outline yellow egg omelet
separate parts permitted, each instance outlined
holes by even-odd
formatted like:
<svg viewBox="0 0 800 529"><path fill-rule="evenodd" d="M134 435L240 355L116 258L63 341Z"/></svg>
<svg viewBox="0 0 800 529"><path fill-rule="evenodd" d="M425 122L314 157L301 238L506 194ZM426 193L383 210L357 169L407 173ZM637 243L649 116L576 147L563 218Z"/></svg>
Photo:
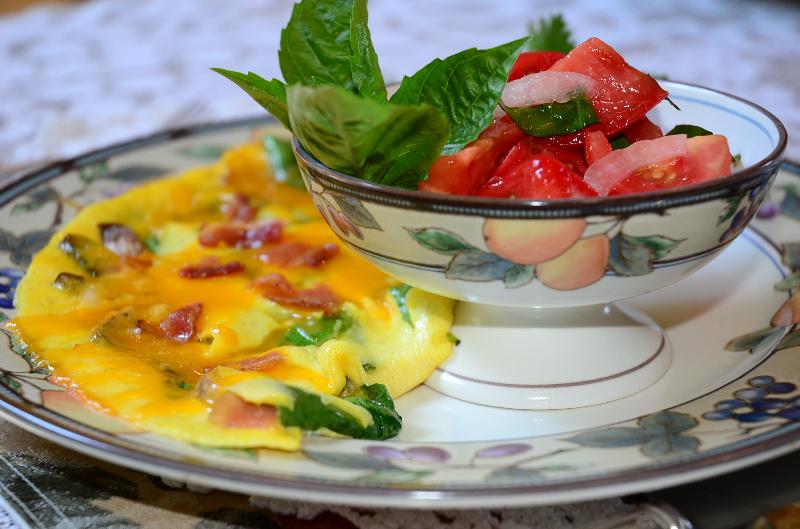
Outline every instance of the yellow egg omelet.
<svg viewBox="0 0 800 529"><path fill-rule="evenodd" d="M218 163L143 185L116 197L82 209L34 259L16 293L17 316L9 325L32 355L52 372L52 378L95 407L147 431L190 442L217 447L267 447L296 451L304 431L381 440L396 434L401 424L392 400L420 384L450 354L453 301L399 284L340 243L322 219L303 188L276 180L261 145L247 144L227 151Z"/></svg>

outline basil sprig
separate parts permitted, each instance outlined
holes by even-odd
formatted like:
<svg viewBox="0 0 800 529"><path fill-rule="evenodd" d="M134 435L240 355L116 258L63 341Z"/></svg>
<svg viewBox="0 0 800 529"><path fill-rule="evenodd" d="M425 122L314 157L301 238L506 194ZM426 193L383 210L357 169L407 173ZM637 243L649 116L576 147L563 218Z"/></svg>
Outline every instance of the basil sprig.
<svg viewBox="0 0 800 529"><path fill-rule="evenodd" d="M427 170L440 154L448 133L447 119L430 105L409 105L387 104L370 99L361 98L342 88L331 85L312 87L294 85L288 87L288 106L292 129L305 149L330 168L374 182L413 189L425 177Z"/></svg>
<svg viewBox="0 0 800 529"><path fill-rule="evenodd" d="M558 14L548 18L542 18L538 21L538 25L532 23L529 27L531 38L528 46L528 50L533 51L557 51L563 53L568 53L575 47L575 43L571 40L571 35L562 16Z"/></svg>
<svg viewBox="0 0 800 529"><path fill-rule="evenodd" d="M501 104L502 107L515 123L528 135L539 137L543 137L566 134L580 130L587 126L599 122L590 100L584 95L579 95L564 103L550 103L537 105L529 107L509 107Z"/></svg>
<svg viewBox="0 0 800 529"><path fill-rule="evenodd" d="M427 103L435 107L449 119L450 133L443 152L449 154L456 152L473 140L491 123L493 112L499 101L510 70L520 52L526 49L528 38L523 38L486 50L469 49L443 59L435 59L413 75L404 77L398 90L391 98L392 103L405 104Z"/></svg>
<svg viewBox="0 0 800 529"><path fill-rule="evenodd" d="M238 85L296 135L307 151L331 168L378 183L414 188L424 179L431 164L442 154L454 153L473 140L490 124L509 72L519 53L529 45L529 37L486 50L469 49L444 59L436 59L411 76L404 77L400 87L388 103L384 82L368 26L367 0L302 0L294 5L289 22L281 33L278 57L285 84L277 79L267 80L253 73L243 73L222 69L213 69ZM539 45L563 47L569 36L562 19L554 18L548 23L542 20L538 33Z"/></svg>

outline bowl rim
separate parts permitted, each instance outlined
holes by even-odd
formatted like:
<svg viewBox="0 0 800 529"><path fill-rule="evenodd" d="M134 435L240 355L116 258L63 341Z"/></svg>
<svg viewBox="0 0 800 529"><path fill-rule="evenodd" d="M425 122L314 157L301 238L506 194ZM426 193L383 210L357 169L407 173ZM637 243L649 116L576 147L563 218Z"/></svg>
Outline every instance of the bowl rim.
<svg viewBox="0 0 800 529"><path fill-rule="evenodd" d="M375 203L411 209L469 215L481 215L489 217L567 217L652 211L660 212L671 207L692 204L729 196L758 185L772 176L780 166L787 143L787 132L781 121L773 114L756 103L729 93L694 84L674 81L664 81L671 85L723 96L747 105L770 120L778 132L777 145L765 157L753 164L735 171L728 177L662 191L618 196L547 200L527 200L459 195L452 195L394 187L365 180L329 168L308 153L296 137L292 139L293 150L299 162L313 168L316 177L324 182L323 187Z"/></svg>

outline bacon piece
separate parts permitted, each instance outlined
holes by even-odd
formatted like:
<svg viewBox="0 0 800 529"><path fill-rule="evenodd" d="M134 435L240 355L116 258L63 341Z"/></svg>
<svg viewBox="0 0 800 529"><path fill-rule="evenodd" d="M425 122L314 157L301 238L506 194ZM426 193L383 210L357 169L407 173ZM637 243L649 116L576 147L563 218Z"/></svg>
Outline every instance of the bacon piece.
<svg viewBox="0 0 800 529"><path fill-rule="evenodd" d="M245 270L245 266L239 261L232 261L222 264L216 256L206 256L198 264L185 266L179 271L179 275L184 278L191 279L204 279L230 275L239 273Z"/></svg>
<svg viewBox="0 0 800 529"><path fill-rule="evenodd" d="M206 225L201 229L198 240L202 246L215 247L222 245L239 248L259 248L265 244L279 242L282 236L282 223L275 221L267 220L252 224L248 224L240 222L222 223L214 223Z"/></svg>
<svg viewBox="0 0 800 529"><path fill-rule="evenodd" d="M196 326L198 318L202 310L202 303L196 303L178 309L172 312L160 323L159 327L165 338L177 343L188 343L195 335L197 330Z"/></svg>
<svg viewBox="0 0 800 529"><path fill-rule="evenodd" d="M300 242L286 242L270 247L258 256L263 262L275 265L282 268L313 267L318 267L334 257L339 253L339 248L336 244L328 243L318 247L313 247Z"/></svg>
<svg viewBox="0 0 800 529"><path fill-rule="evenodd" d="M228 392L223 394L214 402L209 418L211 423L228 428L267 428L273 425L277 418L277 411L274 406L249 403L233 393Z"/></svg>
<svg viewBox="0 0 800 529"><path fill-rule="evenodd" d="M322 310L327 314L335 313L341 302L334 292L326 285L318 285L309 289L297 290L282 274L275 273L262 276L255 280L252 284L263 296L281 305L302 309Z"/></svg>
<svg viewBox="0 0 800 529"><path fill-rule="evenodd" d="M250 202L250 200L247 196L240 193L235 193L231 200L222 205L222 211L228 221L250 222L255 218L257 211L255 207Z"/></svg>
<svg viewBox="0 0 800 529"><path fill-rule="evenodd" d="M285 357L280 351L272 351L263 355L255 357L248 358L229 366L244 371L260 371L269 369L278 365L285 361Z"/></svg>
<svg viewBox="0 0 800 529"><path fill-rule="evenodd" d="M144 250L144 245L137 235L128 227L119 223L102 223L98 225L104 247L119 256L139 256Z"/></svg>

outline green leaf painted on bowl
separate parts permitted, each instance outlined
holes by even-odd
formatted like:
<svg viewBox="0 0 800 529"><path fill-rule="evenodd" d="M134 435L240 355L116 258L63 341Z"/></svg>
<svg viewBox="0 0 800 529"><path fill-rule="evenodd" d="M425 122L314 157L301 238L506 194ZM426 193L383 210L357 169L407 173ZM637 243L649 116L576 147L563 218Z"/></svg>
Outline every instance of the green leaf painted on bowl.
<svg viewBox="0 0 800 529"><path fill-rule="evenodd" d="M782 214L794 219L800 221L800 186L796 185L786 185L784 187L785 193L780 204L780 211Z"/></svg>
<svg viewBox="0 0 800 529"><path fill-rule="evenodd" d="M719 217L717 221L717 226L721 225L725 222L733 217L738 209L740 204L742 200L742 196L735 196L729 197L724 201L726 201L726 205L725 209Z"/></svg>
<svg viewBox="0 0 800 529"><path fill-rule="evenodd" d="M415 189L420 181L424 179L430 166L438 157L447 136L447 119L431 105L390 105L363 98L336 86L327 85L314 88L295 85L288 88L288 103L292 128L304 147L321 162L332 169L377 183Z"/></svg>
<svg viewBox="0 0 800 529"><path fill-rule="evenodd" d="M456 253L445 270L445 276L449 279L454 279L478 282L485 282L497 280L503 280L508 272L517 265L494 254L480 251L466 251Z"/></svg>
<svg viewBox="0 0 800 529"><path fill-rule="evenodd" d="M531 282L535 276L534 270L533 266L529 265L516 264L516 265L508 270L503 278L504 283L506 288L518 288Z"/></svg>
<svg viewBox="0 0 800 529"><path fill-rule="evenodd" d="M444 154L452 154L476 138L491 123L493 113L498 103L511 68L518 55L527 46L528 38L523 38L487 50L468 49L444 59L435 59L413 75L404 77L398 90L391 98L392 103L411 105L427 103L439 110L449 120L449 136L443 150Z"/></svg>
<svg viewBox="0 0 800 529"><path fill-rule="evenodd" d="M659 235L643 236L630 236L620 231L610 242L610 250L609 265L614 272L622 276L635 276L649 274L653 269L653 262L663 259L683 240L673 239Z"/></svg>
<svg viewBox="0 0 800 529"><path fill-rule="evenodd" d="M286 127L291 130L286 101L286 86L282 81L275 79L267 80L252 72L244 73L218 68L211 69L227 78L236 84L268 112Z"/></svg>
<svg viewBox="0 0 800 529"><path fill-rule="evenodd" d="M428 249L440 253L447 254L451 254L462 251L480 251L478 248L468 243L458 235L448 230L439 228L421 228L417 229L411 228L405 228L416 242Z"/></svg>
<svg viewBox="0 0 800 529"><path fill-rule="evenodd" d="M362 227L382 231L380 224L363 204L360 200L354 197L343 195L336 193L329 193L330 195L337 204L345 216L356 225Z"/></svg>
<svg viewBox="0 0 800 529"><path fill-rule="evenodd" d="M492 483L524 483L541 480L545 477L541 471L535 468L513 467L502 467L491 471L485 476L484 481Z"/></svg>
<svg viewBox="0 0 800 529"><path fill-rule="evenodd" d="M793 271L800 271L800 242L790 242L782 244L782 262Z"/></svg>

